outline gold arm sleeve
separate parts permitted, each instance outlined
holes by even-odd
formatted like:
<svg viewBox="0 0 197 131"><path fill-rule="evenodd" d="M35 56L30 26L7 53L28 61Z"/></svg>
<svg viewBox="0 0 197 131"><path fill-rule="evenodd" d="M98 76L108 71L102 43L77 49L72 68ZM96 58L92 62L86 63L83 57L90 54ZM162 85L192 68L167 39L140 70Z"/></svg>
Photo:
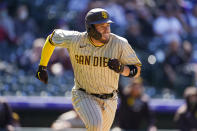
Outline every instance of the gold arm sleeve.
<svg viewBox="0 0 197 131"><path fill-rule="evenodd" d="M51 36L48 36L42 49L41 57L40 64L38 65L47 66L50 58L55 48L55 46L50 43L49 38Z"/></svg>

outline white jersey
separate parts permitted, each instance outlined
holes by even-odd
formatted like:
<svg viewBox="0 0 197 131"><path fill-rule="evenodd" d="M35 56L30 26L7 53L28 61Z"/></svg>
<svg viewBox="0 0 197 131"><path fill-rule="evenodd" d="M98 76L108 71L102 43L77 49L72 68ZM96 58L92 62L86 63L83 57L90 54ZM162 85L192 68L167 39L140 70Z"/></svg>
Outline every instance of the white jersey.
<svg viewBox="0 0 197 131"><path fill-rule="evenodd" d="M141 63L137 57L134 51L128 43L128 41L124 38L116 35L112 33L110 35L110 39L108 43L102 46L97 47L93 45L88 36L86 32L69 31L58 29L52 33L50 40L51 39L53 45L67 48L69 53L71 62L73 67L75 79L75 85L74 89L82 88L86 90L86 91L90 93L101 94L106 94L111 93L118 88L119 74L112 70L107 67L108 60L114 58L118 59L122 64L127 65L141 65Z"/></svg>

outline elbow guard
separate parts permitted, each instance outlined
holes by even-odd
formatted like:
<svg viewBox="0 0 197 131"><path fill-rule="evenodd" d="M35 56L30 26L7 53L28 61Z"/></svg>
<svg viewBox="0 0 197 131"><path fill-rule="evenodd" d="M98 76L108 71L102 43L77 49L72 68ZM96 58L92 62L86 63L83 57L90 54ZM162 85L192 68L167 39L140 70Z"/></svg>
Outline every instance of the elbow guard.
<svg viewBox="0 0 197 131"><path fill-rule="evenodd" d="M130 74L126 77L133 77L137 74L138 70L138 68L134 65L126 65L129 67L130 71Z"/></svg>

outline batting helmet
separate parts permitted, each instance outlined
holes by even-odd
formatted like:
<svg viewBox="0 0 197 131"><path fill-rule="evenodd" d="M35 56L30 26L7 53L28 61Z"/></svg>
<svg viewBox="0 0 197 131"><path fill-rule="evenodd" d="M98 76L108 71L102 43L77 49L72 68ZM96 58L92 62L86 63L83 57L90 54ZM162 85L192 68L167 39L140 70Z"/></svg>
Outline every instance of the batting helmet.
<svg viewBox="0 0 197 131"><path fill-rule="evenodd" d="M110 21L110 17L108 13L105 9L99 8L95 8L91 10L87 13L87 14L85 18L85 24L88 35L96 39L97 40L99 40L102 36L102 34L100 33L95 29L94 24L109 23L113 23L111 19Z"/></svg>

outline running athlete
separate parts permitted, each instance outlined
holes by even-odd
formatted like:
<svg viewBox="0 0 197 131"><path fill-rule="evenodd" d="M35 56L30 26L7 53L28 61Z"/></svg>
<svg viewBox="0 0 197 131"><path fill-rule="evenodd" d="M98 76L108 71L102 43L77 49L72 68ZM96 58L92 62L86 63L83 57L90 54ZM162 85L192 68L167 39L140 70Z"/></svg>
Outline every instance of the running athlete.
<svg viewBox="0 0 197 131"><path fill-rule="evenodd" d="M124 76L131 77L138 77L140 74L140 69L141 63L137 57L134 51L128 43L128 41L124 38L111 33L110 29L110 25L112 22L107 11L101 8L96 8L89 11L86 16L85 21L86 28L86 32L82 32L72 31L57 29L52 32L52 34L47 37L45 44L42 50L41 58L38 70L36 76L41 82L47 83L48 79L47 68L48 62L56 46L61 47L67 48L69 53L74 72L75 80L75 85L72 90L72 103L74 108L80 117L83 121L88 131L109 131L114 119L115 114L117 106L117 93L119 77L120 74Z"/></svg>

